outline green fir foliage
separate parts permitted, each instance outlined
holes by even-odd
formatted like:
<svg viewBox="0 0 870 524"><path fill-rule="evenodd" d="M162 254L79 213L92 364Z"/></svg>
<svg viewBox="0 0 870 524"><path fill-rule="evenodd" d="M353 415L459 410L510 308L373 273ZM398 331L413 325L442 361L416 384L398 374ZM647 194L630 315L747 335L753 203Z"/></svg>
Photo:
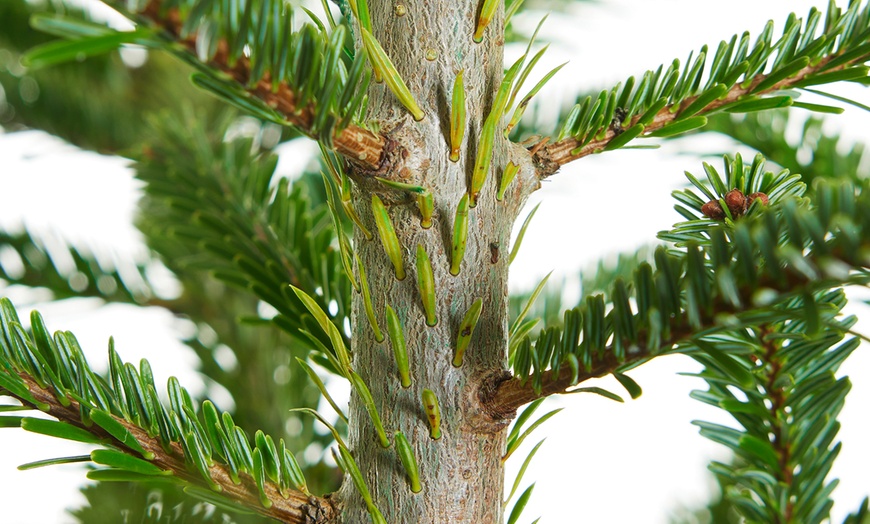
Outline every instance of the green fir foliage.
<svg viewBox="0 0 870 524"><path fill-rule="evenodd" d="M39 14L31 5L13 0L0 7L0 69L1 124L39 126L87 147L128 152L144 188L139 225L153 251L177 277L182 291L174 298L157 297L144 266L109 268L83 249L46 247L27 232L0 234L0 279L9 284L47 288L55 298L98 297L108 302L163 306L192 320L196 331L183 341L199 356L202 373L228 388L239 408L233 415L191 395L173 376L159 392L148 362L125 364L109 342L108 372L101 376L90 367L72 332L50 332L38 312L24 323L9 299L0 298L0 392L18 403L0 406L0 425L94 446L89 455L55 457L20 465L20 469L85 462L98 487L84 489L88 499L132 520L171 522L256 522L288 509L315 523L329 518L312 493L335 488L341 475L327 465L299 462L291 447L336 440L335 462L355 487L374 523L385 522L367 479L342 437L350 423L309 361L350 381L357 402L367 411L381 446L414 494L426 486L426 447L453 443L456 406L422 384L413 407L431 439L409 441L389 420L396 406L382 405L381 388L363 380L350 352L351 297L360 291L374 336L383 341L375 308L383 290L371 289L347 232L356 226L369 242L374 236L353 207L368 175L340 157L333 144L351 124L364 129L370 77L381 77L417 122L427 117L374 36L366 1L341 2L344 19L322 22L304 7L305 17L282 0L220 0L106 1L134 22L134 30L117 31L74 9ZM695 421L701 435L731 450L734 460L710 465L723 491L717 512L749 522L818 523L829 518L836 481L828 475L840 450L838 417L851 386L838 368L860 343L851 334L856 318L843 315L844 286L870 284L870 187L859 171L866 159L861 145L844 152L838 136L823 133L821 118L807 118L799 145L785 139L789 107L833 115L863 103L826 91L835 82L869 83L870 3L854 0L845 8L812 9L803 20L791 14L777 37L771 21L754 40L746 33L621 83L573 105L549 147L545 138L531 141L540 179L583 154L627 148L635 139L716 130L760 151L753 159L725 156L722 168L704 162L703 175L686 172L688 187L672 192L683 220L658 236L666 245L639 251L583 275L581 304L562 312L560 294L545 288L549 274L528 296L512 297L506 360L526 405L507 433L501 461L507 461L533 432L562 410L534 416L549 394L590 392L623 403L623 397L599 387L578 387L586 379L612 374L633 400L643 389L626 372L660 355L682 353L700 362L707 387L691 397L726 411L732 424ZM468 144L474 160L463 198L441 203L436 190L377 176L382 186L415 197L421 229L437 223L448 246L440 254L418 245L418 287L428 326L451 325L454 373L470 368L477 338L488 335L489 296L484 295L453 318L435 319L438 273L461 274L479 258L465 253L479 232L475 207L491 171L502 172L497 194L502 206L521 165L490 166L533 98L562 66L549 71L514 107L524 82L548 48L532 51L542 20L519 60L494 82L477 142ZM277 174L274 144L298 132L321 141L325 186L315 173L292 181ZM263 122L255 136L240 137L234 115L201 117L214 103L200 99L181 112L178 78L190 72L153 56L164 50L192 69L191 84ZM395 230L399 203L372 196L375 221L400 286L407 252ZM388 303L384 315L402 388L428 380L425 371L411 379L403 324ZM461 80L446 120L443 154L460 158L467 100ZM503 505L508 524L518 523L536 484L518 489L543 439L529 451ZM488 0L480 2L475 40L517 36L491 34L501 6ZM115 50L130 43L148 48L149 61L139 72L121 63ZM289 408L326 399L340 418L335 425L311 408ZM119 127L112 98L136 107L137 117ZM504 25L533 1L514 0L506 4ZM864 524L869 520L866 499L844 524ZM506 264L516 256L536 207L522 225ZM800 101L802 91L825 97L832 105ZM226 363L226 351L246 359L242 370ZM72 512L81 521L96 522L91 507ZM141 95L152 90L172 98L164 103ZM93 92L63 88L70 77ZM328 427L327 436L313 432L314 419ZM26 75L11 74L20 61L29 67ZM280 375L289 390L274 391ZM38 410L55 418L27 416ZM240 426L262 427L251 435ZM125 488L137 494L123 502Z"/></svg>
<svg viewBox="0 0 870 524"><path fill-rule="evenodd" d="M214 111L217 102L192 86L185 80L189 73L177 60L160 53L149 53L143 65L126 65L117 52L89 58L85 61L23 72L19 63L24 53L35 46L58 40L55 36L33 30L27 21L37 12L44 21L54 14L63 14L65 18L92 24L90 17L79 8L63 3L34 3L23 0L5 0L0 6L0 46L4 51L0 56L0 83L5 95L0 103L0 122L8 131L25 127L41 129L63 138L80 147L107 152L127 151L145 137L147 132L147 115L166 110L176 112L185 104L193 104L206 111ZM129 115L124 119L117 119L118 114Z"/></svg>
<svg viewBox="0 0 870 524"><path fill-rule="evenodd" d="M510 343L517 348L512 357L514 373L540 392L546 381L560 378L570 384L582 377L597 376L619 368L625 369L658 354L688 351L693 347L691 341L719 332L806 315L805 297L847 284L865 284L866 240L868 197L863 184L857 186L847 182L819 183L814 207L799 199L804 185L784 172L777 175L764 171L761 158L745 167L739 159L726 160L727 188L742 187L770 189L770 210L753 207L738 220L721 222L706 218L681 223L661 237L688 246L684 249L657 249L654 264L641 263L628 281L617 280L612 286L606 303L603 295L589 295L581 305L565 312L562 326L547 327L533 340L528 334ZM702 198L690 192L677 192L681 202L691 193L695 210L700 211ZM806 292L795 300L797 290ZM712 167L707 171L715 178Z"/></svg>
<svg viewBox="0 0 870 524"><path fill-rule="evenodd" d="M711 119L707 130L725 134L759 152L769 161L800 175L811 195L813 190L813 181L818 178L845 178L856 182L867 174L865 146L861 143L850 144L838 134L828 132L823 128L824 118L812 116L804 120L800 128L800 143L786 137L786 129L794 125L798 115L793 115L788 111L783 110L739 115L719 115Z"/></svg>
<svg viewBox="0 0 870 524"><path fill-rule="evenodd" d="M363 56L347 52L348 31L342 24L330 32L320 24L306 23L294 30L294 8L279 0L252 0L248 2L221 2L214 0L178 0L161 3L159 8L146 13L144 3L107 2L110 6L119 8L140 24L135 33L125 33L106 28L102 31L81 30L84 26L75 19L60 15L52 26L43 22L35 25L48 32L60 25L74 30L54 31L69 40L52 42L31 50L25 58L33 63L48 64L71 60L83 54L96 54L114 49L130 41L174 54L197 70L192 79L196 86L258 118L283 125L299 124L298 114L304 111L311 115L302 131L328 144L352 121L363 103L363 97L370 75L363 65ZM293 95L293 107L279 112L263 100L268 93L277 93L282 89L289 89ZM148 28L148 18L168 24L168 33L153 33ZM234 71L229 76L221 67Z"/></svg>
<svg viewBox="0 0 870 524"><path fill-rule="evenodd" d="M602 149L611 150L629 142L621 135L640 136L654 122L657 129L646 134L650 136L673 136L707 125L706 115L717 112L746 113L794 105L800 90L840 81L866 83L868 70L863 64L870 53L870 4L855 1L844 10L831 4L826 14L813 7L804 19L790 14L779 37L774 37L772 20L754 40L746 33L721 42L713 53L706 45L696 55L692 52L683 64L677 59L667 66L648 71L636 78L632 76L611 89L601 91L597 96L588 96L573 107L561 125L558 140L569 137L576 141L574 155L593 140L610 140ZM802 105L807 110L829 112L829 107L820 105Z"/></svg>
<svg viewBox="0 0 870 524"><path fill-rule="evenodd" d="M103 466L88 472L90 478L107 481L163 481L184 486L186 491L223 507L245 512L266 510L272 503L261 480L257 482L258 497L263 507L242 508L237 500L219 496L227 477L236 485L243 474L259 479L266 475L281 494L304 489L304 479L292 474L298 467L288 454L279 455L270 437L258 432L253 447L244 430L234 424L230 413L219 414L209 402L199 407L176 379L170 378L167 386L169 403L161 401L147 362L143 360L139 367L121 362L110 345L109 376L99 376L90 368L73 333L57 331L53 336L41 329L34 329L30 336L25 331L14 307L8 299L0 299L0 353L3 359L2 388L35 409L42 409L44 404L35 397L50 398L66 408L51 410L60 422L35 418L20 418L20 426L26 430L103 446L91 454L91 461ZM176 450L183 451L184 461L154 464L150 461ZM31 325L42 325L41 317L34 312Z"/></svg>

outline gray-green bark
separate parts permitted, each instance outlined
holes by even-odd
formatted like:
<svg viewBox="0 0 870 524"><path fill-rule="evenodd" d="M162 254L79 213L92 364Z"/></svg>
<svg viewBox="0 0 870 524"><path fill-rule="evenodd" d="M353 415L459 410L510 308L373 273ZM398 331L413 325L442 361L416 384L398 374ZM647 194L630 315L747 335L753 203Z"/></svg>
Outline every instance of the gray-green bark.
<svg viewBox="0 0 870 524"><path fill-rule="evenodd" d="M508 420L493 420L481 411L478 394L484 379L501 374L506 367L508 254L511 226L524 201L536 184L527 151L504 140L498 132L489 174L477 206L470 210L467 248L458 277L449 273L456 206L468 187L482 127L503 74L502 12L496 16L479 45L472 42L479 6L476 0L405 2L376 0L369 3L375 34L427 115L417 123L383 84L371 84L368 119L378 123L382 132L396 141L397 148L381 176L425 187L434 194L435 208L432 228L423 230L414 200L406 193L389 190L360 169L355 173L357 210L372 231L376 231L371 212L371 193L376 192L387 206L401 244L406 278L399 282L377 235L369 242L357 231L354 247L366 269L380 326L385 329L385 304L391 304L402 321L408 346L412 384L408 389L401 388L389 338L378 344L366 318L361 295L353 296L353 366L369 386L388 434L400 430L408 437L419 464L423 491L413 494L394 447L380 448L373 425L357 394L351 394L348 441L379 509L389 523L497 523L502 521L503 469L501 462ZM451 93L455 76L463 69L467 96L466 138L459 162L449 162L449 122ZM435 279L438 324L428 327L416 283L415 257L418 244L423 246L431 259ZM451 365L459 325L475 298L483 299L483 311L460 369ZM337 496L344 523L369 522L366 507L348 478ZM423 388L435 391L441 405L443 437L431 440L420 398ZM495 200L498 178L509 159L523 167L503 203Z"/></svg>

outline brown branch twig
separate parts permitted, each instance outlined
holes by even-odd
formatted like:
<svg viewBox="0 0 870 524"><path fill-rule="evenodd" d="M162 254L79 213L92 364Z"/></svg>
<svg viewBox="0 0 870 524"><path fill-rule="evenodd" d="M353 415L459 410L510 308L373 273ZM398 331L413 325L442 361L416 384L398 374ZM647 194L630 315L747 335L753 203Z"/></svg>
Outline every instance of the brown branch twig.
<svg viewBox="0 0 870 524"><path fill-rule="evenodd" d="M594 139L581 148L578 140L572 137L566 138L550 145L533 154L540 178L545 178L553 174L563 165L586 156L603 151L610 141L619 135L612 129L608 129L604 137L600 139ZM722 98L715 100L703 108L697 115L704 115L736 101L748 94L757 95L766 94L791 87L809 75L819 72L824 66L839 55L831 55L814 64L808 65L789 78L785 79L762 91L753 92L754 88L765 79L768 75L758 75L753 78L749 85L744 87L739 83L734 85ZM676 109L674 104L664 107L645 128L642 137L662 128L676 119L680 114L680 110L687 107L696 100L698 96L693 96L682 101ZM826 73L841 70L850 65L864 61L867 57L859 57L853 61L827 70ZM637 115L625 124L625 128L631 128L643 115Z"/></svg>
<svg viewBox="0 0 870 524"><path fill-rule="evenodd" d="M779 471L777 472L778 480L790 487L794 481L794 471L790 464L791 460L791 444L788 433L783 426L783 421L786 417L787 400L783 392L783 387L777 385L781 376L783 364L783 360L779 352L781 348L780 341L766 337L774 331L768 326L762 326L757 336L764 351L763 359L767 372L767 379L764 385L767 396L771 401L769 411L773 438L771 443L778 458ZM782 509L785 522L790 522L795 503L790 499Z"/></svg>
<svg viewBox="0 0 870 524"><path fill-rule="evenodd" d="M316 524L327 523L335 517L336 513L329 498L310 497L299 491L290 490L285 498L273 483L266 481L264 488L266 495L273 505L266 509L260 502L258 488L253 478L246 474L240 474L241 484L234 484L226 467L217 463L208 469L214 482L222 488L221 495L265 517L289 524ZM150 462L162 469L172 471L176 478L208 489L198 474L190 471L185 464L182 447L176 442L171 443L171 454L161 446L159 439L150 436L141 428L123 419L113 417L133 435L145 451L153 453L154 457ZM111 435L97 425L86 426L81 420L79 403L72 399L67 407L61 404L50 391L39 386L31 377L23 373L19 375L24 381L30 392L39 403L47 404L51 407L46 413L61 421L85 430L105 440L117 442ZM138 457L138 453L126 448L125 452Z"/></svg>
<svg viewBox="0 0 870 524"><path fill-rule="evenodd" d="M383 154L388 138L351 124L339 134L333 137L333 145L336 151L367 171L378 172L382 166ZM310 130L314 117L312 107L298 108L294 93L284 81L279 84L277 91L273 91L268 72L249 92L283 115L285 119L304 132ZM192 34L185 38L180 37L183 24L177 8L161 9L161 0L151 0L142 11L138 14L168 33L191 53L196 54L196 34ZM215 55L207 64L226 73L242 85L247 85L251 75L250 61L245 57L241 57L232 68L229 64L228 46L226 40L220 40Z"/></svg>
<svg viewBox="0 0 870 524"><path fill-rule="evenodd" d="M654 356L647 347L639 348L622 361L618 361L611 345L604 349L604 356L594 361L589 372L581 370L576 381L572 381L572 370L566 365L559 370L551 369L543 372L541 380L542 386L540 392L534 391L532 377L519 378L512 377L505 380L499 376L501 382L491 387L480 390L490 392L489 396L480 399L487 414L495 420L502 420L512 418L519 407L549 395L567 393L568 389L590 379L604 377L624 365L635 363ZM687 329L672 331L672 338L662 341L661 347L663 355L674 345L689 338L694 331Z"/></svg>

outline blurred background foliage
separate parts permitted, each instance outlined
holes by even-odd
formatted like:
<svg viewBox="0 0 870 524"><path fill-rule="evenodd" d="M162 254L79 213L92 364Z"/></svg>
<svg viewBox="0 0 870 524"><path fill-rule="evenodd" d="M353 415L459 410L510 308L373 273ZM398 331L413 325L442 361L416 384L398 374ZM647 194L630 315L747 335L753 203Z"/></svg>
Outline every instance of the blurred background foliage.
<svg viewBox="0 0 870 524"><path fill-rule="evenodd" d="M28 20L34 12L56 12L91 18L77 7L60 2L30 2L23 0L4 0L0 5L0 83L4 96L0 96L0 125L11 131L24 128L42 129L80 147L107 153L124 153L144 137L146 116L158 110L178 111L182 103L192 103L204 111L216 110L218 103L195 88L186 80L189 73L182 64L167 55L140 50L110 53L74 63L32 71L25 69L20 63L21 54L32 47L55 38L32 30Z"/></svg>

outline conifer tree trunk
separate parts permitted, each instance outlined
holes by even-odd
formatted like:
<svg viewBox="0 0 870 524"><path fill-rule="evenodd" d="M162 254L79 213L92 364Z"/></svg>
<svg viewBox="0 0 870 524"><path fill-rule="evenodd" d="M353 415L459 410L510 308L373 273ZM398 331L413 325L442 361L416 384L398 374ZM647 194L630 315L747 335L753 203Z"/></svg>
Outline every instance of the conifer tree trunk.
<svg viewBox="0 0 870 524"><path fill-rule="evenodd" d="M355 206L375 236L368 241L357 229L354 246L366 271L379 324L386 336L385 305L393 306L404 327L410 363L411 387L402 389L389 337L378 343L365 315L362 295L353 295L353 366L368 385L391 440L395 431L402 431L411 444L419 466L423 491L413 494L394 448L382 449L368 413L356 392L351 396L349 444L378 508L389 523L497 523L502 521L503 469L501 462L508 420L496 420L481 411L480 388L504 375L508 329L508 257L511 226L535 181L527 152L497 134L490 172L476 207L470 209L467 246L458 276L450 275L453 230L457 206L468 188L482 127L503 75L503 13L501 8L479 44L472 42L479 6L477 0L429 0L416 2L369 0L374 34L392 60L426 115L417 123L383 83L370 86L368 120L379 124L381 132L390 138L380 173L355 170ZM449 134L451 97L455 76L463 70L468 105L466 136L458 163L449 161ZM371 210L372 193L378 194L387 207L400 243L406 278L398 280L377 233ZM432 262L437 300L437 325L428 327L417 286L416 251L421 244ZM373 175L426 187L434 196L435 210L431 229L422 229L415 201L408 193L391 190L373 179ZM483 310L461 367L451 365L460 322L476 298L482 298ZM343 523L370 522L366 507L348 476L337 497ZM440 403L443 437L432 440L421 400L423 388L434 391ZM497 179L509 159L523 167L506 199L496 202Z"/></svg>

